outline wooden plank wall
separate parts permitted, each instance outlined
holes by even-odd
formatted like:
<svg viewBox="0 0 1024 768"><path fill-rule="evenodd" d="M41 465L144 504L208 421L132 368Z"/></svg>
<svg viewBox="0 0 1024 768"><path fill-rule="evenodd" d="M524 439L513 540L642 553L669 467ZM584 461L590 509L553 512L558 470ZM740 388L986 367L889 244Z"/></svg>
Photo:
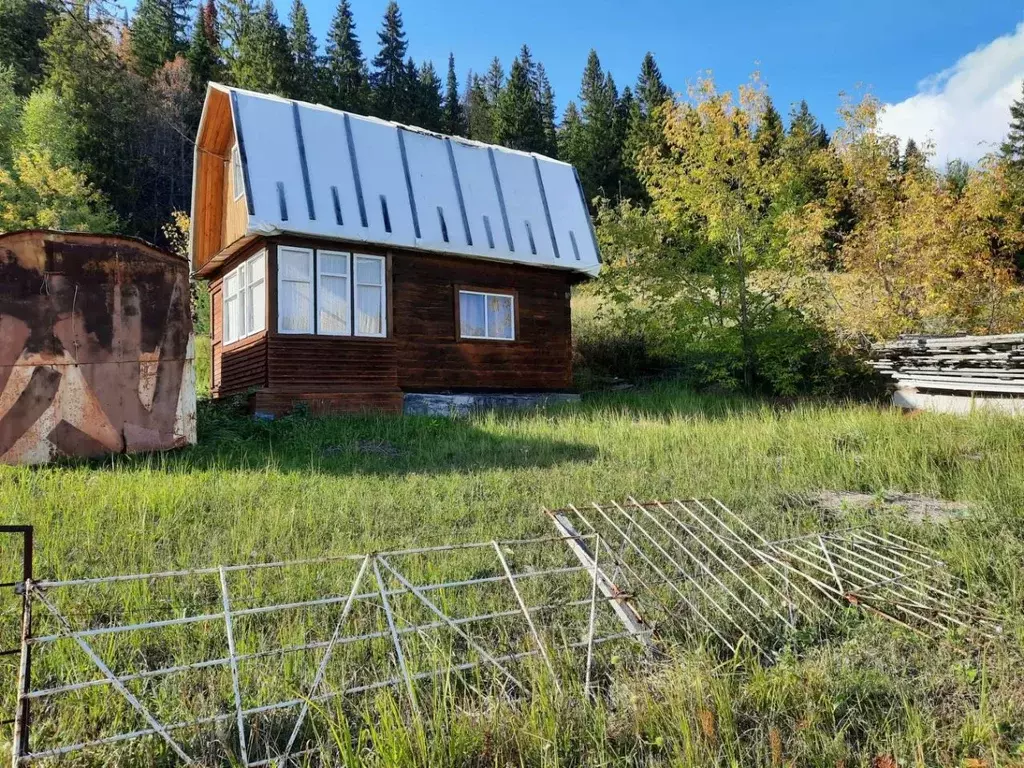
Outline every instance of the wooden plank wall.
<svg viewBox="0 0 1024 768"><path fill-rule="evenodd" d="M251 403L254 409L278 413L287 412L295 402L304 402L315 412L374 410L401 411L402 391L525 391L564 390L572 388L570 292L573 273L502 263L392 251L389 275L389 337L384 339L281 334L277 333L276 244L346 249L352 246L282 237L255 244L217 270L219 276L211 282L213 321L213 395L217 397L262 387ZM220 342L220 280L228 270L264 244L268 247L267 333L237 343L224 350ZM515 341L462 340L458 336L456 305L459 288L515 292L517 325ZM384 252L361 246L360 252Z"/></svg>
<svg viewBox="0 0 1024 768"><path fill-rule="evenodd" d="M570 273L487 261L396 253L393 257L393 293L394 337L398 344L399 386L404 390L529 390L566 389L572 386L571 356ZM515 342L459 340L455 310L458 288L512 291L516 293L518 325Z"/></svg>

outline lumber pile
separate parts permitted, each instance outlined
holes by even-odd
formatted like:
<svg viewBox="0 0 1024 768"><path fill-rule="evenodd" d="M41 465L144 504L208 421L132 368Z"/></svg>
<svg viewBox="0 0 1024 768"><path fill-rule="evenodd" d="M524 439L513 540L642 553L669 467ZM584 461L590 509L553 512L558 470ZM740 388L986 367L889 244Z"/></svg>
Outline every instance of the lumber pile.
<svg viewBox="0 0 1024 768"><path fill-rule="evenodd" d="M872 365L878 371L894 379L901 390L935 391L964 396L976 395L1006 397L1024 394L1024 333L1003 335L939 337L913 336L902 337L896 341L874 346L872 353Z"/></svg>

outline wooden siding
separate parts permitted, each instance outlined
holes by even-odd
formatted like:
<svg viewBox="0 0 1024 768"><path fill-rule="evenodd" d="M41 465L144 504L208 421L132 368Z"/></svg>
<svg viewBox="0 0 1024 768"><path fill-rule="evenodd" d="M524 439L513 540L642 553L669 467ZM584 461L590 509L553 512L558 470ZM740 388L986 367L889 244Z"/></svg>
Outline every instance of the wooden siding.
<svg viewBox="0 0 1024 768"><path fill-rule="evenodd" d="M230 190L231 185L227 168L234 139L234 130L229 95L221 91L212 90L207 101L207 115L197 141L193 220L193 269L198 272L217 253L243 235L247 226L245 200L244 196L236 203ZM242 223L239 230L240 216Z"/></svg>
<svg viewBox="0 0 1024 768"><path fill-rule="evenodd" d="M570 286L579 277L569 272L454 257L442 257L411 252L390 252L335 242L323 242L281 236L255 243L217 268L217 277L211 282L213 323L213 397L219 397L259 387L250 404L254 410L284 414L301 401L315 413L375 410L401 412L402 391L558 391L572 388ZM388 337L384 339L277 333L277 245L281 244L388 255ZM224 274L260 247L268 248L267 333L221 348L220 283ZM516 298L516 337L515 341L467 340L459 338L457 302L459 289L512 293Z"/></svg>
<svg viewBox="0 0 1024 768"><path fill-rule="evenodd" d="M570 273L476 260L394 253L392 278L394 337L398 344L399 386L404 390L564 390L572 386L571 360ZM459 339L456 307L459 289L503 292L516 294L517 333L514 341Z"/></svg>

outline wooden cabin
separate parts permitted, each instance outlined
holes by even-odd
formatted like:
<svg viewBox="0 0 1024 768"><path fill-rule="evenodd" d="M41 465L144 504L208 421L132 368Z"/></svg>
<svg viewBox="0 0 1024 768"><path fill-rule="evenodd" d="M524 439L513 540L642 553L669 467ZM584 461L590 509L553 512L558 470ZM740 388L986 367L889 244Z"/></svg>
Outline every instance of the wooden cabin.
<svg viewBox="0 0 1024 768"><path fill-rule="evenodd" d="M546 157L487 145L323 107L212 84L207 93L196 146L193 192L191 259L195 275L210 282L212 322L212 395L216 398L251 392L254 411L279 414L303 402L315 412L374 410L401 412L405 393L537 393L569 391L572 385L570 286L599 272L598 244L574 167Z"/></svg>

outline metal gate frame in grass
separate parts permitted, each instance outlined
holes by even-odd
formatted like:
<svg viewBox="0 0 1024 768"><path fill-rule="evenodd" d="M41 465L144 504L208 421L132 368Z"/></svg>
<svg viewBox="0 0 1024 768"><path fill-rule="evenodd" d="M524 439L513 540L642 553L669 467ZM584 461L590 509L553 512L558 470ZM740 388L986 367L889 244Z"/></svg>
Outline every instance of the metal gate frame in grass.
<svg viewBox="0 0 1024 768"><path fill-rule="evenodd" d="M45 734L57 742L29 748L27 727L12 751L14 766L34 764L83 750L110 748L144 739L156 739L187 766L230 757L248 767L280 765L321 751L301 740L311 710L328 702L390 688L403 689L413 717L420 717L422 685L458 677L477 694L486 683L501 696L531 693L540 669L560 692L567 674L580 671L577 656L586 656L581 678L590 692L598 647L623 641L646 653L652 633L628 604L629 596L617 593L595 558L589 565L574 563L565 536L491 541L321 558L67 580L23 580L30 628L34 606L37 633L24 636L22 652L34 651L37 666L48 649L67 662L76 654L79 667L100 675L55 683L52 667L45 678L46 687L34 687L25 675L18 690L18 708L37 704L33 736ZM134 594L172 593L170 614L179 610L173 592L201 594L220 608L130 623L115 616L118 606L126 612L124 597L107 601L105 609L82 610L105 600L80 593L96 590ZM239 579L249 584L249 598L267 583L281 584L289 571L309 570L320 580L334 568L346 588L277 604L247 599ZM125 671L126 661L156 652L153 632L189 632L188 643L219 648L212 636L221 634L227 651L194 659L171 658L165 666ZM276 659L286 667L296 655L315 660L315 673L300 684L275 686L291 694L257 702L262 679L246 672L245 666ZM45 722L62 711L61 698L77 694L94 695L113 688L117 696L103 698L86 730L91 737L69 742ZM275 618L317 609L341 609L332 622L314 621L299 629L323 631L304 642L258 647L265 635L275 633ZM429 580L439 560L454 555L466 569L463 579ZM216 729L231 729L231 755L199 754ZM213 700L215 711L187 716L165 706L169 698L181 702ZM182 681L184 677L219 670L229 673L222 687ZM257 720L295 712L286 729L259 726ZM434 636L446 630L452 647L432 666L429 650L445 645ZM596 554L604 547L598 535L571 539ZM377 641L387 647L359 654L358 647ZM360 659L368 666L361 669L332 669ZM131 717L140 720L136 729L115 728ZM499 593L485 599L469 594L482 589ZM479 604L489 606L484 612L458 609ZM525 665L531 658L543 663L543 668ZM92 617L83 625L75 616ZM61 601L78 591L80 598Z"/></svg>
<svg viewBox="0 0 1024 768"><path fill-rule="evenodd" d="M465 698L478 706L489 698L534 695L550 684L562 695L596 696L603 672L616 662L599 654L631 648L638 664L659 649L700 644L720 653L750 652L767 659L799 632L807 638L858 612L880 617L917 633L993 637L1002 631L993 605L969 593L934 551L889 531L852 527L771 541L715 498L640 502L629 500L547 511L557 536L430 546L393 551L68 580L32 580L30 542L22 580L12 584L23 600L14 766L34 764L84 750L116 749L143 740L191 765L230 759L247 767L289 764L327 753L311 734L310 713L355 706L366 697L395 694L414 720L425 721L424 705L454 710ZM76 707L69 721L59 719L69 706Z"/></svg>
<svg viewBox="0 0 1024 768"><path fill-rule="evenodd" d="M850 606L920 634L960 633L992 639L1003 629L991 602L969 593L934 551L889 531L860 526L770 541L716 498L639 502L631 497L626 501L546 511L560 533L568 537L580 536L576 524L590 536L598 536L613 556L611 580L621 580L627 593L635 595L634 608L642 613L663 641L681 641L707 634L735 653L744 643L760 653L770 653L797 631L836 623Z"/></svg>

